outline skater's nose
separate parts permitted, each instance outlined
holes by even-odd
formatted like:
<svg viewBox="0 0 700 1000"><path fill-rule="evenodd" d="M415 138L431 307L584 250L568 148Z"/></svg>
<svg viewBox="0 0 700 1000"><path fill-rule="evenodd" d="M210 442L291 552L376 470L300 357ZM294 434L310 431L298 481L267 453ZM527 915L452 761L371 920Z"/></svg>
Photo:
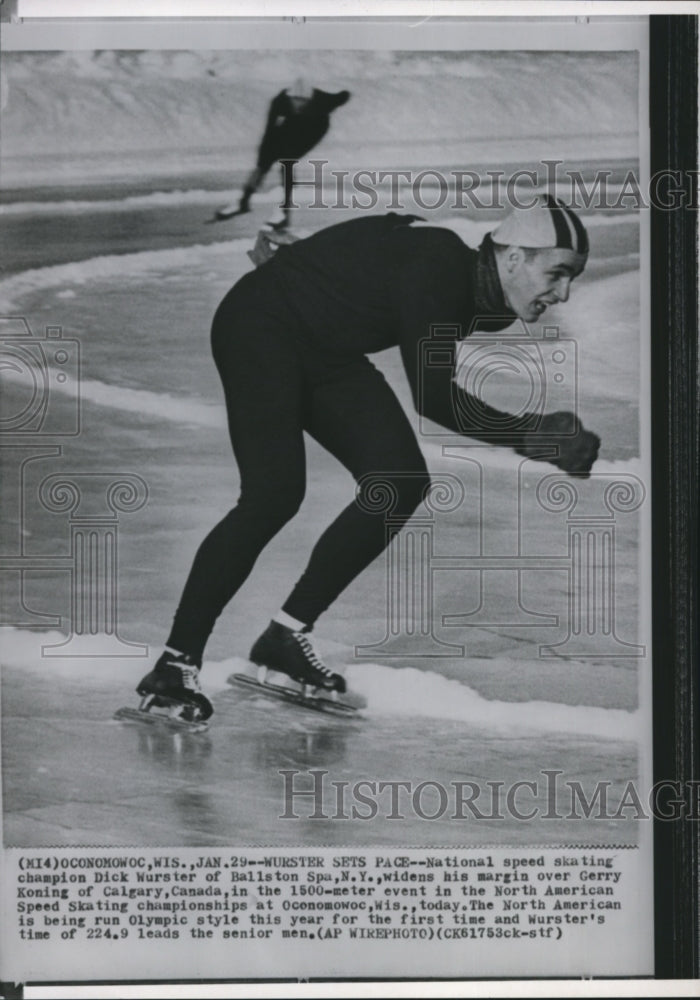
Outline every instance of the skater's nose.
<svg viewBox="0 0 700 1000"><path fill-rule="evenodd" d="M558 301L565 303L569 300L571 279L568 275L563 275L558 280L555 286L554 291Z"/></svg>

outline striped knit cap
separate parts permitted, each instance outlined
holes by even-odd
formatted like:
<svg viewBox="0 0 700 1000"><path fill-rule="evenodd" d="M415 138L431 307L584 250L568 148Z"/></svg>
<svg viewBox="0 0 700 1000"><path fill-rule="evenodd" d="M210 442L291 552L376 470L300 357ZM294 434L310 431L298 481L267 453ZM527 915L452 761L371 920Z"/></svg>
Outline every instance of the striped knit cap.
<svg viewBox="0 0 700 1000"><path fill-rule="evenodd" d="M490 235L493 242L505 246L518 246L524 248L557 248L568 249L585 257L589 251L589 244L586 231L578 216L571 210L550 195L538 196L534 207L514 209Z"/></svg>

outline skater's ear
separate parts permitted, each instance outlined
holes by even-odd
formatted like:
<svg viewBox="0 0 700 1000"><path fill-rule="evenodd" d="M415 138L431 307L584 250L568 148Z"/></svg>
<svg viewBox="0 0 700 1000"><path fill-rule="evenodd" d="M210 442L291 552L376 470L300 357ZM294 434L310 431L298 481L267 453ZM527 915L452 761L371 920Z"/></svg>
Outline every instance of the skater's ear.
<svg viewBox="0 0 700 1000"><path fill-rule="evenodd" d="M531 261L537 253L537 251L529 248L525 248L515 245L497 248L497 255L505 271L509 274L516 273L524 263Z"/></svg>

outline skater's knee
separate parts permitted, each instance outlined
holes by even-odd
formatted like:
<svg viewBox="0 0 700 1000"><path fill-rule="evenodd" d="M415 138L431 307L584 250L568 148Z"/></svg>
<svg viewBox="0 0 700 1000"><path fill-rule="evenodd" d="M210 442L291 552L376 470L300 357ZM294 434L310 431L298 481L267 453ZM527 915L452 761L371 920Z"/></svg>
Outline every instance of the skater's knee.
<svg viewBox="0 0 700 1000"><path fill-rule="evenodd" d="M357 504L367 512L379 512L396 516L410 516L425 498L431 488L431 479L428 470L424 467L406 471L373 473L363 477L358 483L357 492Z"/></svg>
<svg viewBox="0 0 700 1000"><path fill-rule="evenodd" d="M414 471L398 479L398 490L399 496L398 513L411 514L427 496L431 487L431 478L426 468Z"/></svg>
<svg viewBox="0 0 700 1000"><path fill-rule="evenodd" d="M260 523L273 533L280 529L297 514L303 501L305 493L303 484L293 486L288 483L285 489L270 482L264 492L259 490L244 490L241 494L237 509L245 513L250 521Z"/></svg>
<svg viewBox="0 0 700 1000"><path fill-rule="evenodd" d="M302 504L304 497L304 490L300 489L297 491L288 493L283 496L278 494L272 497L268 502L266 510L269 518L272 522L277 524L281 527L294 517L298 512Z"/></svg>

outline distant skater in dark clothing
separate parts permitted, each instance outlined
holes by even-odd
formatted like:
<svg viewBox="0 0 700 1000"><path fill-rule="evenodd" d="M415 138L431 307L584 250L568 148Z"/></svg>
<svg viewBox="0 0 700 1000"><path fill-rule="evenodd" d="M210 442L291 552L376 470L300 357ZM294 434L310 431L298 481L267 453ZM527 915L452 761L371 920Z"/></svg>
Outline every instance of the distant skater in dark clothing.
<svg viewBox="0 0 700 1000"><path fill-rule="evenodd" d="M330 113L348 101L350 93L346 90L333 94L310 86L300 77L290 88L282 90L271 100L264 134L259 147L256 166L246 180L238 208L231 211L225 209L218 213L221 218L250 211L250 200L273 165L281 161L282 180L284 188L283 219L275 228L285 228L289 222L294 180L294 166L301 158L318 144L330 128Z"/></svg>
<svg viewBox="0 0 700 1000"><path fill-rule="evenodd" d="M549 306L567 301L571 284L585 267L588 251L587 233L577 215L548 196L530 210L515 210L474 250L448 229L414 226L415 217L392 214L354 219L279 247L258 269L243 276L223 299L213 320L213 354L224 388L232 445L241 478L238 502L204 540L195 557L163 655L137 689L143 695L162 693L189 703L203 719L213 710L197 682L204 648L219 615L248 576L262 550L300 508L306 488L305 431L349 469L358 484L356 496L319 537L305 569L284 604L250 651L251 660L320 690L344 692L345 680L322 663L308 638L316 620L385 548L426 495L430 480L422 450L403 407L368 355L398 346L418 413L455 433L513 448L519 455L550 462L572 475L586 477L597 456L600 440L571 412L510 416L484 403L455 383L458 344L475 329L504 330L517 319L535 323ZM389 534L384 515L373 507L371 491L377 476L395 498ZM441 329L441 363L427 363L420 347L437 324Z"/></svg>

